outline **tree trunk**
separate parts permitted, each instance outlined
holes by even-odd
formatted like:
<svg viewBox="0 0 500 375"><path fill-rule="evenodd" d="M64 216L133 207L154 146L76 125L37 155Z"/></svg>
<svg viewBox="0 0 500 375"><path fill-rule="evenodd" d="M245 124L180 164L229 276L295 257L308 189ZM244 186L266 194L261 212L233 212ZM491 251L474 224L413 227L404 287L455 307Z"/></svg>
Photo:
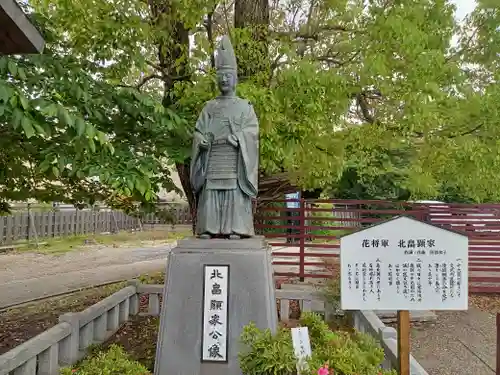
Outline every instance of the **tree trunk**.
<svg viewBox="0 0 500 375"><path fill-rule="evenodd" d="M269 0L236 0L234 10L234 24L236 29L239 29L236 35L235 52L237 57L238 67L238 73L240 80L253 79L259 83L266 84L269 78L270 65L268 54L268 45L267 40L268 36L270 15Z"/></svg>
<svg viewBox="0 0 500 375"><path fill-rule="evenodd" d="M234 25L236 29L234 37L234 44L238 65L238 71L239 81L251 79L259 85L268 86L270 77L270 63L268 49L268 39L270 16L269 0L235 0L234 11ZM262 174L259 179L259 197L267 197L278 198L282 196L283 189L289 189L289 182L277 176L268 176L263 178Z"/></svg>
<svg viewBox="0 0 500 375"><path fill-rule="evenodd" d="M234 23L236 28L252 27L256 25L263 25L268 26L270 17L269 14L269 0L235 0L234 17Z"/></svg>
<svg viewBox="0 0 500 375"><path fill-rule="evenodd" d="M190 165L188 161L184 163L176 163L176 166L181 183L190 207L190 211L192 219L192 225L193 233L194 235L196 223L196 198L193 192L190 181Z"/></svg>
<svg viewBox="0 0 500 375"><path fill-rule="evenodd" d="M176 82L185 81L189 80L191 76L189 64L189 29L178 19L182 18L177 13L171 0L149 0L150 8L153 22L166 31L167 37L160 38L158 42L158 59L164 84L164 88L162 104L166 108L174 106L182 93L174 89ZM189 159L181 163L176 163L176 168L184 191L189 204L191 213L195 211L196 202L191 186L189 175L190 166ZM193 220L193 230L195 225L195 220Z"/></svg>

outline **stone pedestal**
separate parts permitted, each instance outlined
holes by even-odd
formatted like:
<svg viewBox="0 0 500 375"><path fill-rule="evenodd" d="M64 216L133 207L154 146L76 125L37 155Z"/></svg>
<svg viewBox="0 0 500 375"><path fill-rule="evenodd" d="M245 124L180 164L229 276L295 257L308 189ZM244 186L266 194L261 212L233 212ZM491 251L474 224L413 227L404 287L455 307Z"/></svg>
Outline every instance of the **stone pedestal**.
<svg viewBox="0 0 500 375"><path fill-rule="evenodd" d="M277 325L277 315L271 259L271 251L261 236L249 239L239 240L210 239L212 240L192 239L181 240L169 255L168 260L155 365L154 375L241 375L238 358L241 347L240 337L243 327L252 321L261 329L269 328L275 332ZM230 265L228 304L228 340L227 363L201 362L202 341L204 265Z"/></svg>

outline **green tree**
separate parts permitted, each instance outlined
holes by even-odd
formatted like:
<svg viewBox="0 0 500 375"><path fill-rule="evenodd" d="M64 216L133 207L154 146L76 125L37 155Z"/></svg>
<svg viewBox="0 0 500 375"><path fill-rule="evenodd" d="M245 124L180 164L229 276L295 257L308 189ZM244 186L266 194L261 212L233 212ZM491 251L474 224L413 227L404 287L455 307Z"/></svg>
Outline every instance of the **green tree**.
<svg viewBox="0 0 500 375"><path fill-rule="evenodd" d="M0 73L4 79L0 81L0 149L0 180L2 185L0 200L24 200L31 197L43 201L57 200L78 203L106 200L111 204L120 202L120 196L134 197L138 200L150 200L160 181L169 182L159 176L168 176L168 171L159 163L161 155L157 155L156 147L162 143L164 129L172 127L181 120L146 96L140 95L137 91L123 88L118 89L91 76L94 72L89 63L83 71L81 63L70 56L58 56L49 49L41 56L0 58ZM157 139L157 144L151 145L150 137Z"/></svg>
<svg viewBox="0 0 500 375"><path fill-rule="evenodd" d="M497 141L499 92L496 82L498 73L499 5L480 0L474 13L461 24L454 19L454 5L446 0L353 1L335 0L301 0L250 3L240 0L234 10L225 1L179 0L126 1L118 0L91 1L31 0L39 23L50 37L50 59L59 59L61 66L41 88L34 88L20 75L15 84L25 88L25 97L32 100L33 92L58 93L63 97L65 109L102 133L102 142L94 140L95 152L91 142L70 137L70 131L59 132L70 139L65 152L75 161L79 143L84 144L83 153L91 160L81 164L96 166L93 172L106 187L104 171L108 170L111 192L120 189L122 194L144 199L147 191L152 196L157 182L170 183L164 160L175 163L191 205L188 173L191 129L203 103L215 94L213 71L214 46L218 36L229 32L237 46L242 79L238 92L254 104L261 123L261 167L264 177L284 172L289 181L303 189L336 189L347 174L355 170L356 178L369 192L372 184L380 184L381 190L392 189L414 199L433 198L450 194L474 201L498 200L500 192L500 160ZM90 83L82 92L93 92L90 102L105 111L104 119L88 115L75 90L69 90L72 73L86 76ZM30 136L30 127L24 128L9 103L5 118L15 135ZM128 164L141 163L137 171L140 189L127 178ZM29 139L54 143L53 150L62 151L51 137L44 138L34 125L35 135ZM20 60L7 58L7 69L19 66ZM44 60L37 74L42 74L52 65ZM57 120L57 126L63 129L72 128ZM131 101L120 107L118 98ZM133 120L127 117L131 107L135 116ZM4 82L11 85L11 71ZM49 97L59 105L61 99ZM44 144L39 152L47 153Z"/></svg>
<svg viewBox="0 0 500 375"><path fill-rule="evenodd" d="M163 106L150 94L142 93L135 87L117 82L113 76L115 72L108 74L106 65L102 63L104 56L84 56L75 50L72 39L64 38L55 26L59 24L42 13L33 13L34 20L44 32L48 46L42 56L4 56L0 58L0 149L0 200L22 200L33 198L43 201L57 200L80 204L103 200L112 205L132 210L136 201L151 202L160 188L176 189L170 177L165 150L174 150L175 140L167 134L177 127L183 129L184 121L171 110ZM6 211L9 205L2 205Z"/></svg>

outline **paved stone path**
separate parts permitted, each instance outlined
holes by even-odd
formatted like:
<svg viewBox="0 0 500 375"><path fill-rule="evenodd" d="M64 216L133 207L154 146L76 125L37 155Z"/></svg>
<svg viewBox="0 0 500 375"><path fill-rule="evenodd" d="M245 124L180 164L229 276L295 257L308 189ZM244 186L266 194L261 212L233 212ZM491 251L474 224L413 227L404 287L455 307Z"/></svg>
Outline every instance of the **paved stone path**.
<svg viewBox="0 0 500 375"><path fill-rule="evenodd" d="M470 307L468 311L437 312L438 317L435 324L417 327L412 330L412 353L422 366L428 371L429 375L495 375L496 339L496 315L481 311L474 307Z"/></svg>
<svg viewBox="0 0 500 375"><path fill-rule="evenodd" d="M33 299L55 294L64 293L76 289L126 279L131 279L145 273L165 270L167 256L174 243L144 248L118 248L106 247L98 249L75 252L69 252L60 256L50 256L30 253L10 254L0 255L0 308L15 304L23 303Z"/></svg>

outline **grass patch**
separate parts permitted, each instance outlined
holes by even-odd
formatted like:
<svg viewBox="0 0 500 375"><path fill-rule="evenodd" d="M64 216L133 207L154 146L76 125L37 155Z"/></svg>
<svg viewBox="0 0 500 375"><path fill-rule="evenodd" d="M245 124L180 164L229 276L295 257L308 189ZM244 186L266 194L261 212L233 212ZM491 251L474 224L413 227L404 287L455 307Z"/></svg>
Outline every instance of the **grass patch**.
<svg viewBox="0 0 500 375"><path fill-rule="evenodd" d="M105 351L99 351L98 348L94 348L91 355L73 367L67 367L62 369L60 373L62 375L71 375L75 374L88 375L116 374L123 375L146 375L150 374L144 366L130 358L130 355L121 347L116 345L112 345Z"/></svg>
<svg viewBox="0 0 500 375"><path fill-rule="evenodd" d="M105 350L114 345L118 345L124 348L130 359L138 362L150 371L154 371L154 365L159 327L160 317L140 316L133 316L130 320L123 324L119 331L109 339L106 343L101 346L101 350Z"/></svg>
<svg viewBox="0 0 500 375"><path fill-rule="evenodd" d="M187 230L144 230L146 231L125 232L121 232L113 234L100 234L72 235L74 236L41 239L38 247L33 243L28 244L24 243L18 243L26 246L16 248L16 251L23 252L36 252L44 254L59 255L72 251L89 249L101 246L116 247L126 247L146 245L152 245L172 242L191 235L191 231Z"/></svg>

